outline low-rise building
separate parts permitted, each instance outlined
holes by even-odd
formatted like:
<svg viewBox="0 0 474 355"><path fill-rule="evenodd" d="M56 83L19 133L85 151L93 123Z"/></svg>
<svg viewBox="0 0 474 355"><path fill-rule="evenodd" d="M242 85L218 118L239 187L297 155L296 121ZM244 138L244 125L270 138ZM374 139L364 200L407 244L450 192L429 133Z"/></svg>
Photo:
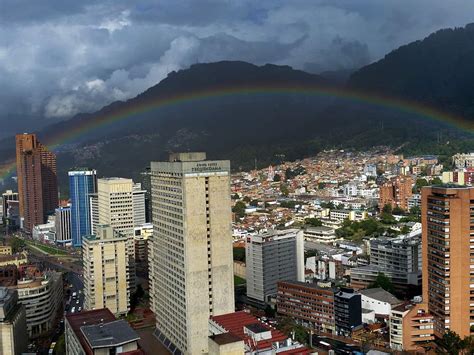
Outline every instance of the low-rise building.
<svg viewBox="0 0 474 355"><path fill-rule="evenodd" d="M12 248L11 246L1 245L0 246L0 255L12 255Z"/></svg>
<svg viewBox="0 0 474 355"><path fill-rule="evenodd" d="M96 355L125 353L133 355L139 355L144 353L139 349L138 340L141 339L125 320L117 320L111 312L107 309L97 309L74 314L70 314L65 317L65 332L66 354L71 355Z"/></svg>
<svg viewBox="0 0 474 355"><path fill-rule="evenodd" d="M330 211L330 219L342 221L346 220L355 221L359 221L364 220L368 218L368 214L367 211L359 210L340 210L334 209Z"/></svg>
<svg viewBox="0 0 474 355"><path fill-rule="evenodd" d="M335 240L336 238L335 230L333 228L322 226L318 226L320 227L307 227L304 231L304 239L310 241L322 243L329 243Z"/></svg>
<svg viewBox="0 0 474 355"><path fill-rule="evenodd" d="M370 289L360 290L362 306L363 309L370 310L374 312L376 317L380 317L387 318L390 316L392 308L402 303L402 301L398 300L395 296L381 288L372 288Z"/></svg>
<svg viewBox="0 0 474 355"><path fill-rule="evenodd" d="M28 263L28 255L26 251L12 255L0 255L0 267L2 267L10 265L14 265L18 267L18 266L23 265Z"/></svg>
<svg viewBox="0 0 474 355"><path fill-rule="evenodd" d="M212 316L209 322L209 346L210 354L223 355L234 355L281 354L298 354L303 355L310 354L309 349L288 337L281 332L260 321L256 318L248 313L242 311L216 316Z"/></svg>
<svg viewBox="0 0 474 355"><path fill-rule="evenodd" d="M421 346L434 340L433 317L428 311L426 305L421 303L404 303L392 309L389 322L390 332L390 345L393 350L402 351L416 351L421 349Z"/></svg>
<svg viewBox="0 0 474 355"><path fill-rule="evenodd" d="M336 335L350 336L350 335L354 329L362 324L362 316L361 295L356 293L353 289L347 288L342 288L337 292L335 293L334 300L335 326Z"/></svg>
<svg viewBox="0 0 474 355"><path fill-rule="evenodd" d="M331 287L331 283L309 283L292 281L278 282L277 305L277 309L278 313L291 318L301 325L312 328L318 331L329 333L333 333L335 329L334 306L334 293L337 291Z"/></svg>
<svg viewBox="0 0 474 355"><path fill-rule="evenodd" d="M41 241L54 242L55 238L56 240L55 233L55 224L54 220L51 220L44 224L35 225L32 230L32 235L33 239Z"/></svg>
<svg viewBox="0 0 474 355"><path fill-rule="evenodd" d="M4 287L0 287L0 354L5 355L19 355L26 351L27 347L27 339L25 336L27 330L26 325L26 321L25 308L18 301L18 294L16 290Z"/></svg>

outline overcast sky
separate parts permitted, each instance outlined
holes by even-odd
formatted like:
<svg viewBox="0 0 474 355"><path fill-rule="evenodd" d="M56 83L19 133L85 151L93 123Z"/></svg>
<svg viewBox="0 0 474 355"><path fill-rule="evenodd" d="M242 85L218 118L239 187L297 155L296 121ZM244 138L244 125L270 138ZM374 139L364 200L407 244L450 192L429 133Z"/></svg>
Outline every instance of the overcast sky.
<svg viewBox="0 0 474 355"><path fill-rule="evenodd" d="M95 110L108 103L133 97L163 79L170 71L185 68L196 62L209 62L221 60L243 60L258 64L272 63L289 65L314 72L337 69L359 67L380 58L389 51L403 44L419 39L440 28L461 26L474 21L474 0L240 0L140 0L0 0L0 121L13 114L40 116L44 120L68 117L79 112Z"/></svg>

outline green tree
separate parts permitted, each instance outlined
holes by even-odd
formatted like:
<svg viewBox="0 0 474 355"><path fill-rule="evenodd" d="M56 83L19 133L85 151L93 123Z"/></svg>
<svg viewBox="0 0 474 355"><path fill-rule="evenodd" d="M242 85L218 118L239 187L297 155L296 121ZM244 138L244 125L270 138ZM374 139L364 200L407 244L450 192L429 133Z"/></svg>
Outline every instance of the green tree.
<svg viewBox="0 0 474 355"><path fill-rule="evenodd" d="M53 351L54 354L57 355L64 355L66 354L65 339L65 334L63 333L58 339L56 343L56 345Z"/></svg>
<svg viewBox="0 0 474 355"><path fill-rule="evenodd" d="M12 248L13 253L17 253L21 251L25 248L26 244L23 239L17 237L13 237L9 240L9 244Z"/></svg>
<svg viewBox="0 0 474 355"><path fill-rule="evenodd" d="M405 209L404 211L401 207L397 206L394 209L393 207L392 214L395 215L401 215L405 214Z"/></svg>
<svg viewBox="0 0 474 355"><path fill-rule="evenodd" d="M392 295L395 291L395 289L391 281L384 273L380 272L379 272L374 283L370 284L367 288L377 288L379 287L383 289L388 292L392 293Z"/></svg>
<svg viewBox="0 0 474 355"><path fill-rule="evenodd" d="M385 204L383 207L382 212L385 213L392 214L392 205L390 204Z"/></svg>
<svg viewBox="0 0 474 355"><path fill-rule="evenodd" d="M320 219L314 218L307 218L304 220L305 224L316 227L321 226L322 226L322 223Z"/></svg>
<svg viewBox="0 0 474 355"><path fill-rule="evenodd" d="M416 180L415 187L417 192L419 192L420 191L422 187L430 185L429 184L427 180L423 178L420 178Z"/></svg>
<svg viewBox="0 0 474 355"><path fill-rule="evenodd" d="M246 260L246 255L245 248L233 248L233 260L236 261L240 261L245 262Z"/></svg>
<svg viewBox="0 0 474 355"><path fill-rule="evenodd" d="M416 206L415 206L411 208L409 212L410 212L411 215L415 215L417 216L421 215L421 211L420 207Z"/></svg>
<svg viewBox="0 0 474 355"><path fill-rule="evenodd" d="M325 188L326 184L322 182L319 182L318 185L318 189L320 189L321 190Z"/></svg>
<svg viewBox="0 0 474 355"><path fill-rule="evenodd" d="M401 229L401 234L407 234L411 231L410 227L409 227L406 225L404 225Z"/></svg>
<svg viewBox="0 0 474 355"><path fill-rule="evenodd" d="M280 191L283 196L288 196L289 194L289 190L287 185L283 183L281 183L280 186Z"/></svg>
<svg viewBox="0 0 474 355"><path fill-rule="evenodd" d="M251 198L247 196L246 195L243 199L243 200L245 203L249 203L251 200Z"/></svg>
<svg viewBox="0 0 474 355"><path fill-rule="evenodd" d="M458 334L450 330L448 330L443 336L442 338L438 340L438 344L443 351L438 353L443 354L456 355L460 354L463 347L463 345L462 340Z"/></svg>
<svg viewBox="0 0 474 355"><path fill-rule="evenodd" d="M443 183L441 179L439 177L435 177L432 181L431 184L434 185L442 185Z"/></svg>
<svg viewBox="0 0 474 355"><path fill-rule="evenodd" d="M237 200L240 198L238 194L236 193L232 195L232 199Z"/></svg>
<svg viewBox="0 0 474 355"><path fill-rule="evenodd" d="M273 180L275 182L280 182L281 180L281 176L279 174L275 174Z"/></svg>
<svg viewBox="0 0 474 355"><path fill-rule="evenodd" d="M234 212L235 213L237 217L241 218L245 216L245 211L246 207L245 203L241 201L237 201L233 208L232 207L232 212Z"/></svg>

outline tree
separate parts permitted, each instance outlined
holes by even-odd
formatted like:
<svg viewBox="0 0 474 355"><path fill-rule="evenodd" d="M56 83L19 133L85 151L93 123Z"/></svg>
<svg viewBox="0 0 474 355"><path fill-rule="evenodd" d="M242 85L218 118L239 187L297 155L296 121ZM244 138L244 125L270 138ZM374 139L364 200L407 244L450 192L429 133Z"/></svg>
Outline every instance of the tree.
<svg viewBox="0 0 474 355"><path fill-rule="evenodd" d="M441 179L439 177L435 177L432 181L431 184L434 185L442 185L443 183Z"/></svg>
<svg viewBox="0 0 474 355"><path fill-rule="evenodd" d="M275 182L280 182L281 180L281 176L279 174L275 174L273 180Z"/></svg>
<svg viewBox="0 0 474 355"><path fill-rule="evenodd" d="M315 227L322 226L322 223L320 219L314 218L307 218L304 220L305 224Z"/></svg>
<svg viewBox="0 0 474 355"><path fill-rule="evenodd" d="M429 184L427 180L423 178L420 178L416 180L415 187L417 192L419 192L420 191L422 187L430 185Z"/></svg>
<svg viewBox="0 0 474 355"><path fill-rule="evenodd" d="M13 253L17 253L21 251L26 245L26 244L23 239L16 237L14 237L10 239L9 243L12 248Z"/></svg>
<svg viewBox="0 0 474 355"><path fill-rule="evenodd" d="M240 261L245 262L246 260L245 248L233 248L233 260L236 261Z"/></svg>
<svg viewBox="0 0 474 355"><path fill-rule="evenodd" d="M388 292L392 293L392 295L395 291L395 289L391 281L384 273L380 272L379 272L374 283L370 284L367 288L377 288L379 287L383 289Z"/></svg>
<svg viewBox="0 0 474 355"><path fill-rule="evenodd" d="M250 197L246 196L243 198L243 200L245 203L249 203L251 201Z"/></svg>
<svg viewBox="0 0 474 355"><path fill-rule="evenodd" d="M392 214L392 205L390 204L385 204L383 207L382 212L385 213Z"/></svg>
<svg viewBox="0 0 474 355"><path fill-rule="evenodd" d="M236 193L232 195L232 199L237 200L240 198L238 194Z"/></svg>
<svg viewBox="0 0 474 355"><path fill-rule="evenodd" d="M411 208L409 212L410 212L411 215L417 215L417 216L421 215L421 211L420 207L416 206L415 206Z"/></svg>
<svg viewBox="0 0 474 355"><path fill-rule="evenodd" d="M445 351L440 353L444 354L455 355L460 354L460 350L461 351L463 346L462 341L459 335L453 331L449 330L448 330L438 342L438 345Z"/></svg>
<svg viewBox="0 0 474 355"><path fill-rule="evenodd" d="M322 182L319 182L318 185L318 189L320 189L321 190L325 188L326 184Z"/></svg>
<svg viewBox="0 0 474 355"><path fill-rule="evenodd" d="M404 211L401 207L397 206L394 209L393 207L392 214L395 215L401 215L405 214L405 209Z"/></svg>
<svg viewBox="0 0 474 355"><path fill-rule="evenodd" d="M287 185L283 183L281 183L280 186L280 191L282 195L287 196L289 195L289 190Z"/></svg>
<svg viewBox="0 0 474 355"><path fill-rule="evenodd" d="M244 202L238 200L232 209L232 213L233 212L240 218L244 217L245 216L245 212L246 206Z"/></svg>
<svg viewBox="0 0 474 355"><path fill-rule="evenodd" d="M404 225L401 229L401 234L407 234L411 231L410 227L409 227L406 225Z"/></svg>

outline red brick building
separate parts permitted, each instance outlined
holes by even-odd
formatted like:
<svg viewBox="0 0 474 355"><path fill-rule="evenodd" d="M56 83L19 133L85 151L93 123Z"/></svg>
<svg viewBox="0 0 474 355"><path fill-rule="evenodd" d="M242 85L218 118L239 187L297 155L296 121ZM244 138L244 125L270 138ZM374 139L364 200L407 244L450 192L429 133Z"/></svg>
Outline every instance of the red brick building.
<svg viewBox="0 0 474 355"><path fill-rule="evenodd" d="M412 195L412 190L414 182L412 178L408 176L398 176L386 182L380 187L379 198L379 209L382 210L385 205L391 205L393 208L398 207L407 210L408 208L408 200Z"/></svg>
<svg viewBox="0 0 474 355"><path fill-rule="evenodd" d="M334 296L335 290L330 287L322 287L314 283L292 282L279 282L277 296L277 313L293 318L299 323L320 331L329 333L333 333L335 328L334 301Z"/></svg>
<svg viewBox="0 0 474 355"><path fill-rule="evenodd" d="M16 155L19 197L20 215L24 220L23 228L27 231L31 231L34 225L45 223L46 215L53 212L58 205L58 193L56 163L56 156L38 141L35 134L21 134L16 136Z"/></svg>

